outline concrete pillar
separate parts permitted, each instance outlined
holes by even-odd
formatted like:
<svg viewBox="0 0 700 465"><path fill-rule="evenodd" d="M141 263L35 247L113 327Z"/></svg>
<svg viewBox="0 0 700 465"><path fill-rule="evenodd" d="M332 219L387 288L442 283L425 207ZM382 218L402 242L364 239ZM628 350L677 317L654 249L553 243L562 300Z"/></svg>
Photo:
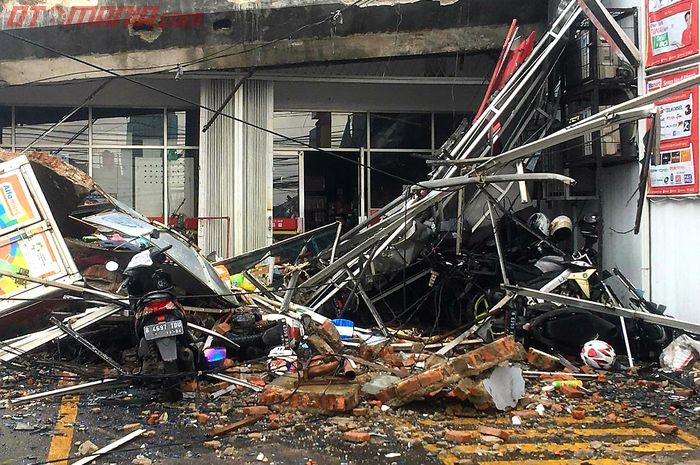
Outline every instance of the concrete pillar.
<svg viewBox="0 0 700 465"><path fill-rule="evenodd" d="M199 245L206 254L214 252L219 258L231 256L269 245L272 239L272 135L221 115L207 131L200 134L199 183ZM271 82L250 80L242 85L222 112L264 128L272 129L273 103L273 87ZM217 109L235 88L235 79L208 79L201 82L200 102L208 108ZM202 109L200 113L200 124L202 128L212 116L212 112Z"/></svg>

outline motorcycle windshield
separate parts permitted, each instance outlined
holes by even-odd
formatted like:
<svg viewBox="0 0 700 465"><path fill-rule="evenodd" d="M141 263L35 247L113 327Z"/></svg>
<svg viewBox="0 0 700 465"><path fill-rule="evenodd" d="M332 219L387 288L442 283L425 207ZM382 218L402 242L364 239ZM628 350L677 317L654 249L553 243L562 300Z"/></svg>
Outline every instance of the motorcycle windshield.
<svg viewBox="0 0 700 465"><path fill-rule="evenodd" d="M224 284L211 264L191 246L181 240L168 230L161 229L162 227L120 211L111 211L83 218L84 221L99 227L110 229L135 240L144 240L158 247L163 248L169 245L173 246L165 254L179 266L172 269L171 273L174 285L186 290L188 294L203 295L209 295L221 304L238 304L237 299L231 294L231 290ZM154 229L160 230L158 239L149 236ZM194 283L192 279L193 276L196 280Z"/></svg>

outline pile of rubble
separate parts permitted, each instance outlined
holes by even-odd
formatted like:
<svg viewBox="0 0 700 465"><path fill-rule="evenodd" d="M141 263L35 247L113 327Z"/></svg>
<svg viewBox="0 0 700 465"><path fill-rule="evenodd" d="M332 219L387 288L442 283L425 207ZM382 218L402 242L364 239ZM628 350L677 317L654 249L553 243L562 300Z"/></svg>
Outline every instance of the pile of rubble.
<svg viewBox="0 0 700 465"><path fill-rule="evenodd" d="M391 460L423 452L446 463L472 463L473 456L519 460L529 447L511 444L512 436L534 439L554 428L561 439L585 435L582 426L591 418L610 426L644 420L660 434L681 434L677 423L691 424L698 416L694 395L700 376L696 363L700 325L664 316L664 307L648 301L617 268L610 274L596 268L596 218L577 226L563 216L551 222L538 211L528 217L514 207L518 195L527 204L526 181L576 182L568 177L533 170L548 148L609 127L649 117L657 128L656 110L647 104L697 83L695 77L605 110L563 130L551 132L552 118L543 123L535 115L549 114L539 107L550 69L563 50L568 30L583 11L576 1L562 2L559 14L537 46L511 55L515 31L510 34L496 70L508 69L511 75L494 77L500 88L491 88L473 125L465 121L429 162L434 167L429 180L407 188L403 195L348 232L333 224L246 254L218 259L203 255L189 237L166 225L151 221L100 189L87 175L46 153L0 154L3 196L0 200L0 324L0 364L5 427L32 435L71 434L76 418L54 427L38 406L53 398L77 413L78 393L92 418L80 420L118 437L107 443L96 434L75 444L81 465L119 453L133 453L132 464L145 465L170 459L163 447L186 458L213 451L219 456L273 463L270 449L242 458L238 440L277 437L308 451L324 450L347 459L349 443L355 456L368 443L378 447L369 454ZM643 439L631 438L623 449L597 440L549 451L558 458L586 460L601 457L624 460L626 450L644 449ZM585 246L573 252L564 244L578 226ZM614 275L629 295L620 299L605 281ZM444 216L456 199L459 220ZM655 149L653 135L647 141L647 162ZM407 295L415 286L425 292L411 301ZM139 405L126 413L117 409L119 403ZM520 144L524 129L532 142Z"/></svg>

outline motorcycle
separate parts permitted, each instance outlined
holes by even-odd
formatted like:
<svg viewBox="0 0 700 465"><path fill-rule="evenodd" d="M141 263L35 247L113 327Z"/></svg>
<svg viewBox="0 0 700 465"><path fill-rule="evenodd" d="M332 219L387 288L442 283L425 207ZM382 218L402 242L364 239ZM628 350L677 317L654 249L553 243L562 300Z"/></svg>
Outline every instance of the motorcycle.
<svg viewBox="0 0 700 465"><path fill-rule="evenodd" d="M520 230L514 234L508 230L508 223L501 226L504 236L516 239L504 241L505 272L512 284L547 292L620 306L620 301L605 281L612 275L598 270L596 246L597 239L597 216L587 214L579 223L579 229L584 239L582 247L570 254L562 251L553 242L530 230L529 237ZM589 340L599 338L611 343L621 352L626 350L624 335L619 318L599 314L571 306L561 306L531 298L518 297L512 300L501 315L493 318L479 333L489 340L505 333L513 334L524 340L526 344L571 355L577 355L582 345ZM473 250L458 256L445 257L433 252L431 282L436 288L435 300L437 312L448 317L448 323L452 325L470 325L481 320L505 294L501 287L500 266L491 243L477 253ZM663 327L635 321L626 323L627 335L634 353L644 358L653 358L665 345L669 335ZM629 282L619 278L635 297L629 300L642 310L658 313L660 307L644 301ZM620 277L619 269L614 274Z"/></svg>
<svg viewBox="0 0 700 465"><path fill-rule="evenodd" d="M177 373L194 372L199 360L199 351L194 343L194 339L188 330L184 310L177 297L169 274L160 267L166 261L166 253L172 246L161 247L152 247L134 255L122 273L125 278L120 288L126 288L129 296L131 311L134 317L134 333L138 342L137 354L142 362L141 374L162 376L164 381L169 384L166 390L166 396L176 399L181 395L176 387L179 383L179 379L173 379ZM106 265L112 271L116 271L118 264L111 262Z"/></svg>

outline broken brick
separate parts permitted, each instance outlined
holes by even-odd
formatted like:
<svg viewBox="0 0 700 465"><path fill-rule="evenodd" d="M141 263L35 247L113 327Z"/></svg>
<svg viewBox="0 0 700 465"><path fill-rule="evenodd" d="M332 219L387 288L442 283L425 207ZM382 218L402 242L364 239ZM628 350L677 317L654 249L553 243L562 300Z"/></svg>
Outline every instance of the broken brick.
<svg viewBox="0 0 700 465"><path fill-rule="evenodd" d="M682 397L692 397L695 393L693 389L678 388L674 390L675 394Z"/></svg>
<svg viewBox="0 0 700 465"><path fill-rule="evenodd" d="M548 371L553 371L561 369L562 365L559 359L556 357L531 347L527 352L526 359L529 364L541 370Z"/></svg>
<svg viewBox="0 0 700 465"><path fill-rule="evenodd" d="M676 434L679 430L678 426L670 424L662 424L660 423L655 425L655 429L660 432L664 434Z"/></svg>
<svg viewBox="0 0 700 465"><path fill-rule="evenodd" d="M377 399L380 403L380 405L388 402L392 399L398 395L396 391L395 386L390 386L384 389L383 389L376 394Z"/></svg>
<svg viewBox="0 0 700 465"><path fill-rule="evenodd" d="M194 415L198 424L205 425L207 424L209 420L209 416L205 413L198 413Z"/></svg>
<svg viewBox="0 0 700 465"><path fill-rule="evenodd" d="M509 436L510 436L508 432L501 429L491 427L487 426L478 426L478 432L483 435L492 436L497 437L505 441L508 440Z"/></svg>
<svg viewBox="0 0 700 465"><path fill-rule="evenodd" d="M341 353L343 350L343 345L341 340L340 335L336 327L331 320L325 320L323 324L316 326L316 333L337 353Z"/></svg>
<svg viewBox="0 0 700 465"><path fill-rule="evenodd" d="M539 415L537 411L535 410L514 410L510 412L511 416L518 416L522 418L538 417Z"/></svg>
<svg viewBox="0 0 700 465"><path fill-rule="evenodd" d="M469 378L464 378L459 382L454 390L455 395L462 400L467 400L473 404L478 410L485 410L493 406L493 400L490 393L489 393L484 385L483 381L477 383Z"/></svg>
<svg viewBox="0 0 700 465"><path fill-rule="evenodd" d="M276 379L259 394L258 402L267 405L278 404L284 407L302 411L326 413L348 413L360 403L360 385L355 383L319 384L297 385L296 377L283 376Z"/></svg>
<svg viewBox="0 0 700 465"><path fill-rule="evenodd" d="M570 398L580 398L584 395L582 391L581 391L575 387L566 385L562 385L559 389L559 392Z"/></svg>
<svg viewBox="0 0 700 465"><path fill-rule="evenodd" d="M223 322L225 323L220 323L215 325L212 329L214 331L220 334L224 335L232 330L230 324Z"/></svg>
<svg viewBox="0 0 700 465"><path fill-rule="evenodd" d="M269 413L269 408L267 406L261 405L257 405L259 406L253 406L243 407L241 411L245 415L264 415L268 413Z"/></svg>
<svg viewBox="0 0 700 465"><path fill-rule="evenodd" d="M357 407L352 410L352 415L358 417L362 416L366 416L368 412L368 409L364 407Z"/></svg>
<svg viewBox="0 0 700 465"><path fill-rule="evenodd" d="M571 409L571 417L577 420L581 420L585 418L586 414L585 410L581 409Z"/></svg>
<svg viewBox="0 0 700 465"><path fill-rule="evenodd" d="M521 358L524 351L523 346L516 342L513 336L507 336L473 350L452 360L449 364L454 371L463 378L477 375L506 361Z"/></svg>
<svg viewBox="0 0 700 465"><path fill-rule="evenodd" d="M261 387L265 387L267 384L262 377L256 375L252 375L248 377L247 381L252 384Z"/></svg>
<svg viewBox="0 0 700 465"><path fill-rule="evenodd" d="M180 391L183 392L196 392L198 388L198 383L195 381L183 381L180 386Z"/></svg>
<svg viewBox="0 0 700 465"><path fill-rule="evenodd" d="M474 432L472 431L450 430L445 431L445 439L458 444L471 442L475 437Z"/></svg>
<svg viewBox="0 0 700 465"><path fill-rule="evenodd" d="M359 443L366 442L370 441L371 436L368 432L352 431L348 431L343 434L343 439L350 442Z"/></svg>
<svg viewBox="0 0 700 465"><path fill-rule="evenodd" d="M311 335L305 340L311 349L315 352L319 354L334 354L335 352L333 348L319 335Z"/></svg>
<svg viewBox="0 0 700 465"><path fill-rule="evenodd" d="M270 430L275 430L280 428L279 422L271 421L267 424L267 429Z"/></svg>

